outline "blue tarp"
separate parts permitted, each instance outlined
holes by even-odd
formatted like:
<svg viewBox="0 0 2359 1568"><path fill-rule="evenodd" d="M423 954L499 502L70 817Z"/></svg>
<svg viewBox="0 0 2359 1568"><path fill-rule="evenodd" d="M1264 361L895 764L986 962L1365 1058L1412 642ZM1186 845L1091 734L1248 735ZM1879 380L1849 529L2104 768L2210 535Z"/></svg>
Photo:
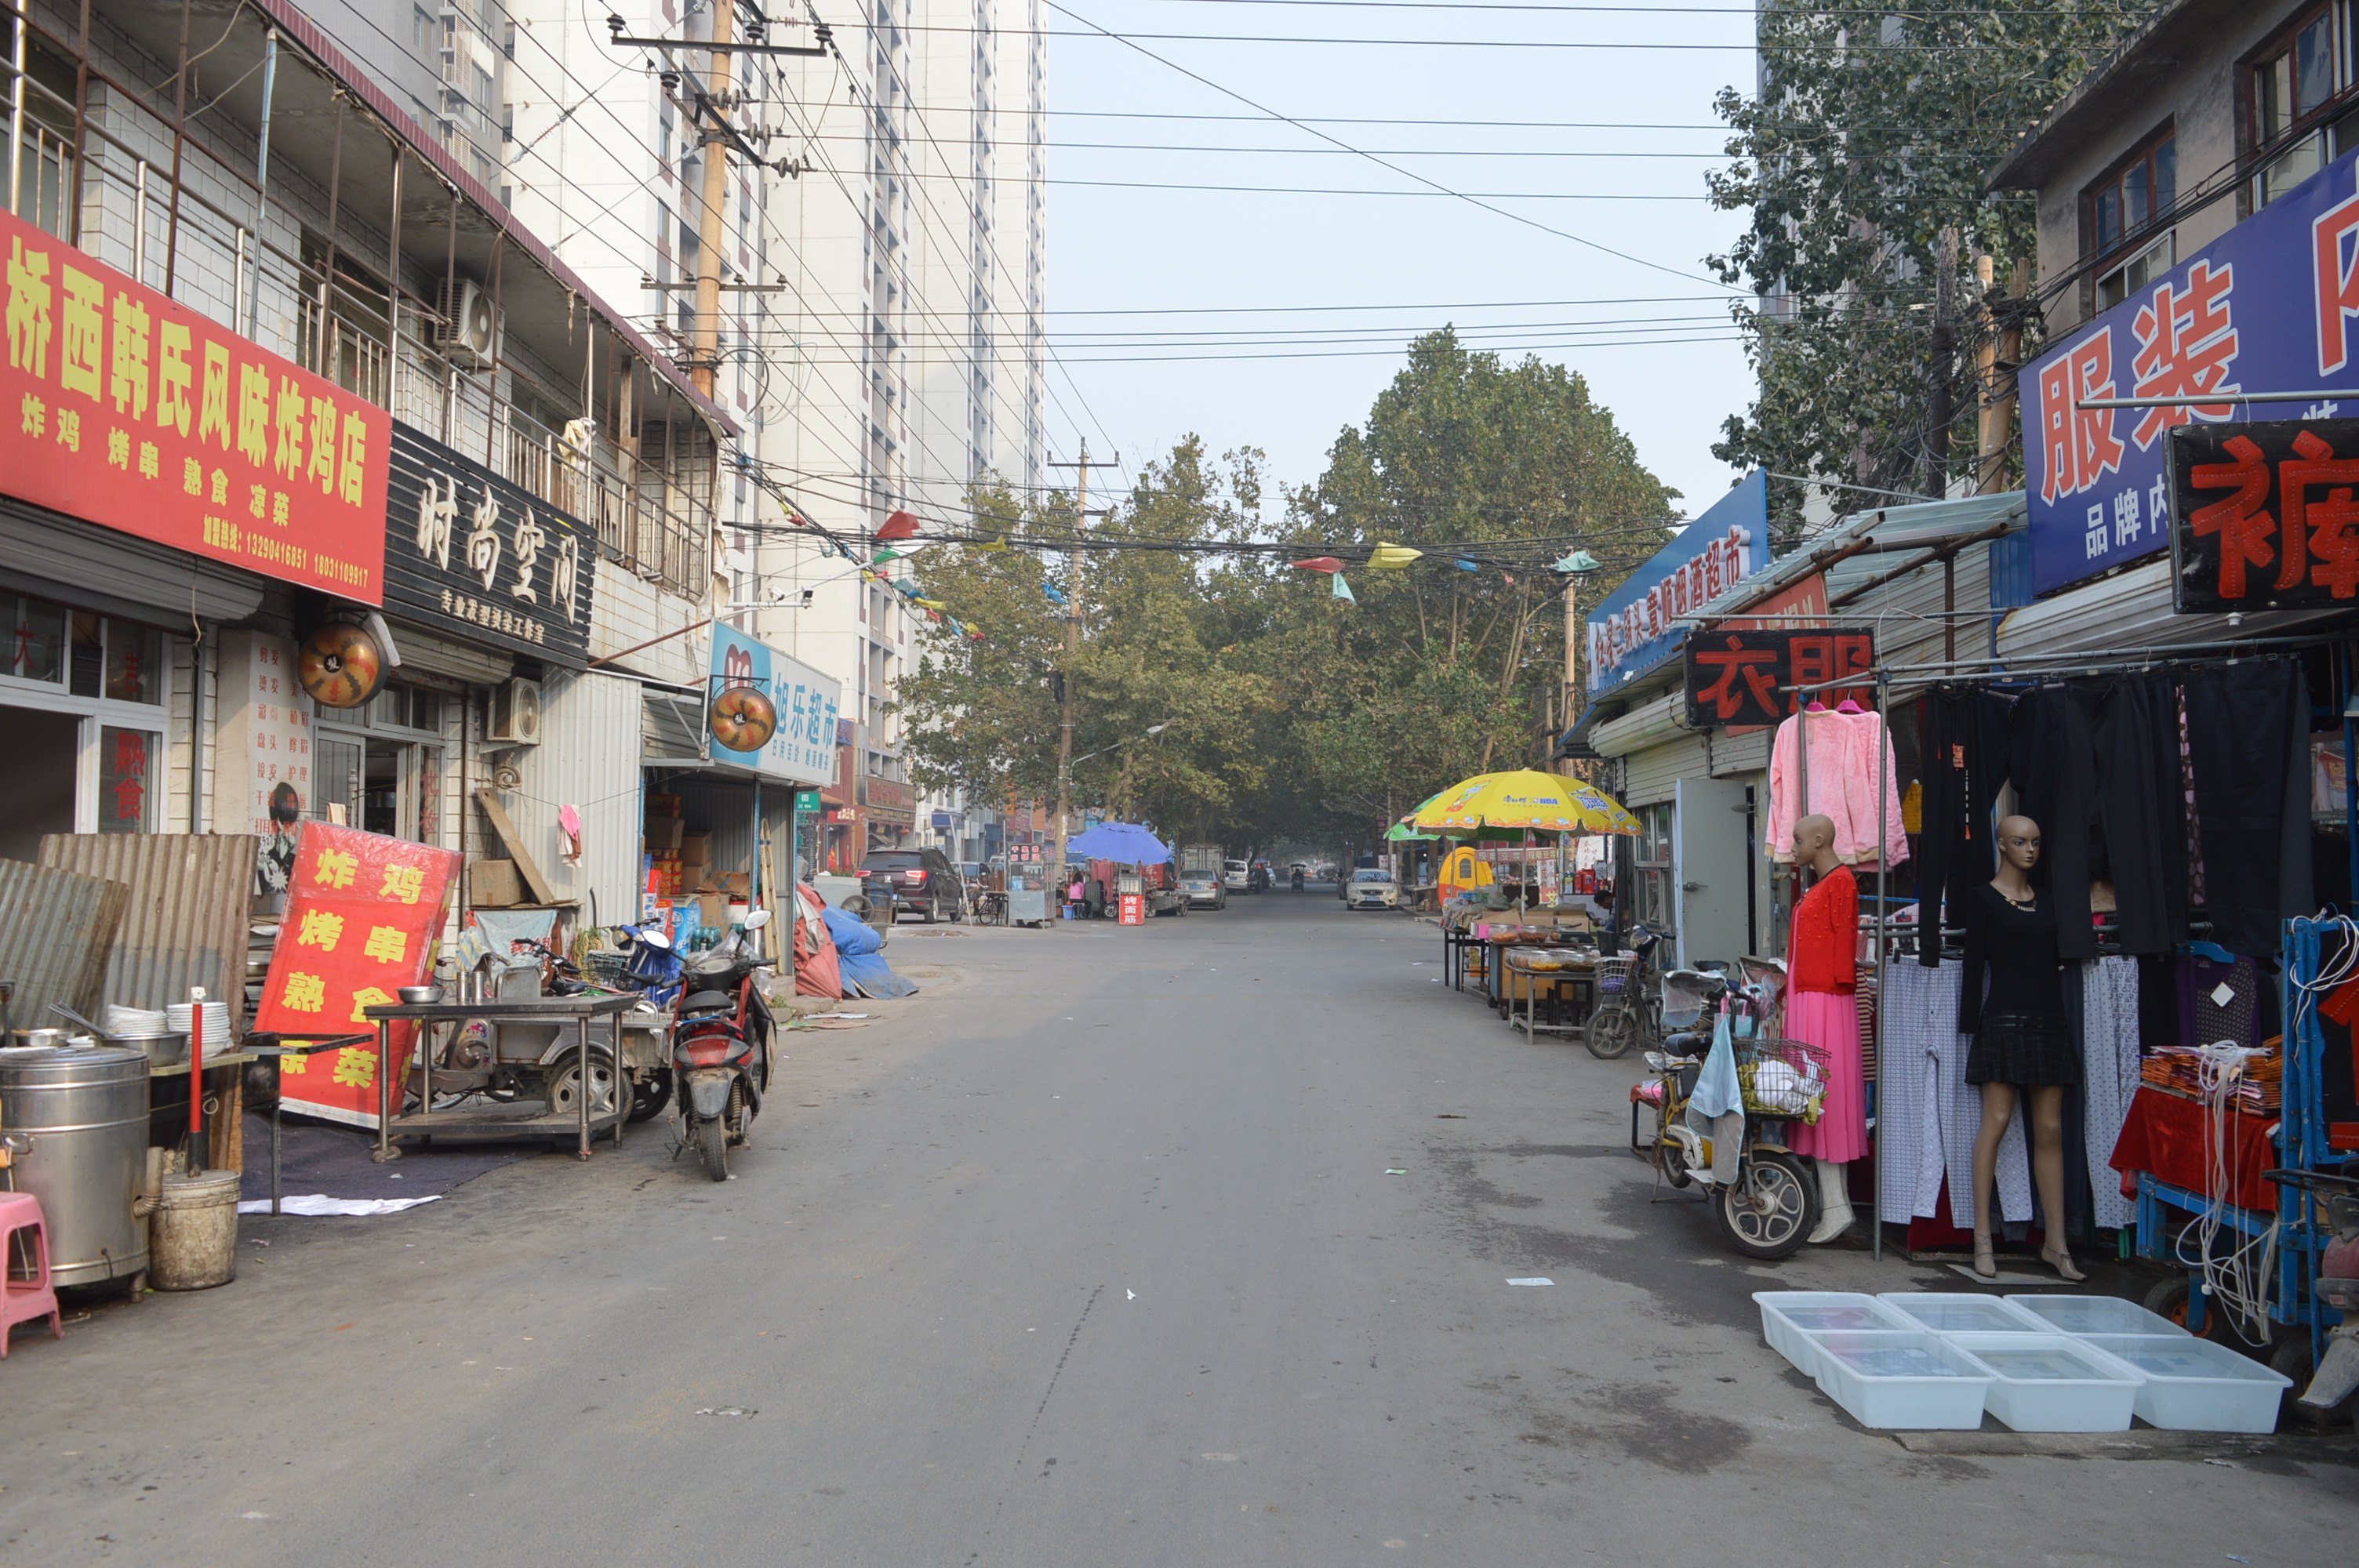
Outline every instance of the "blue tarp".
<svg viewBox="0 0 2359 1568"><path fill-rule="evenodd" d="M877 931L864 921L843 910L830 905L822 914L837 951L839 965L846 994L857 993L874 999L892 999L915 994L919 987L896 974L881 955L882 939Z"/></svg>

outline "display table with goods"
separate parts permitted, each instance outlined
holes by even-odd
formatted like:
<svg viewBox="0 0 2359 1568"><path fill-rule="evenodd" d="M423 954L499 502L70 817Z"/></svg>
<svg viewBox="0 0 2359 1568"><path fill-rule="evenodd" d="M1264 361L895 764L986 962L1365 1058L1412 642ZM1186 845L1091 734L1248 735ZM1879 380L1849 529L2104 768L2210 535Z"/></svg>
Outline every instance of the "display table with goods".
<svg viewBox="0 0 2359 1568"><path fill-rule="evenodd" d="M1598 956L1594 949L1516 943L1500 946L1501 988L1510 1024L1533 1037L1545 1033L1579 1037L1594 1010Z"/></svg>
<svg viewBox="0 0 2359 1568"><path fill-rule="evenodd" d="M378 1102L378 1160L398 1158L396 1139L444 1136L573 1141L580 1158L588 1159L593 1135L610 1130L617 1145L633 1100L625 1069L611 1055L593 1057L593 1021L614 1020L641 1004L636 994L543 996L527 1000L397 1003L366 1008L363 1015L377 1028L375 1078ZM475 1102L471 1096L454 1108L434 1110L431 1080L434 1025L462 1026L473 1021L495 1030L513 1024L571 1025L573 1069L564 1079L554 1079L547 1101ZM398 1024L423 1026L412 1033L426 1036L413 1066L419 1108L396 1113L397 1094L406 1101L413 1071L406 1043L396 1048Z"/></svg>

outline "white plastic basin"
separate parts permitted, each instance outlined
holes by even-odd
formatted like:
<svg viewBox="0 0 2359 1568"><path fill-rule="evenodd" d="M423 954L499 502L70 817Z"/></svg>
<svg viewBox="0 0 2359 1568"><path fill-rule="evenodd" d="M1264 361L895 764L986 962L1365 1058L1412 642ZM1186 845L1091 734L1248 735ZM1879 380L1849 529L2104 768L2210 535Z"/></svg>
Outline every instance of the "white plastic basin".
<svg viewBox="0 0 2359 1568"><path fill-rule="evenodd" d="M1768 1343L1805 1375L1815 1378L1819 1372L1814 1343L1818 1334L1843 1331L1908 1331L1919 1326L1865 1292L1761 1292L1752 1295L1762 1310L1764 1335Z"/></svg>
<svg viewBox="0 0 2359 1568"><path fill-rule="evenodd" d="M2060 1331L2051 1325L2002 1297L1967 1292L1884 1292L1877 1299L1913 1321L1911 1325L1946 1334L1997 1334L2018 1333L2052 1335Z"/></svg>
<svg viewBox="0 0 2359 1568"><path fill-rule="evenodd" d="M2060 1334L2001 1333L1948 1335L1950 1344L1971 1354L1995 1376L1984 1400L1988 1412L2017 1432L2116 1432L2129 1429L2143 1376L2087 1340Z"/></svg>
<svg viewBox="0 0 2359 1568"><path fill-rule="evenodd" d="M2222 1345L2181 1334L2171 1336L2089 1336L2085 1342L2123 1362L2143 1378L2133 1406L2137 1416L2154 1426L2166 1429L2267 1433L2276 1429L2283 1390L2292 1387L2291 1379Z"/></svg>
<svg viewBox="0 0 2359 1568"><path fill-rule="evenodd" d="M1973 1355L1959 1348L1943 1336L1921 1331L1833 1331L1812 1336L1819 1365L1818 1386L1865 1427L1891 1430L1949 1430L1979 1428L1993 1376Z"/></svg>
<svg viewBox="0 0 2359 1568"><path fill-rule="evenodd" d="M2125 1335L2131 1336L2176 1335L2190 1337L2183 1328L2132 1302L2105 1295L2012 1294L2004 1299L2027 1310L2057 1331L2075 1335Z"/></svg>

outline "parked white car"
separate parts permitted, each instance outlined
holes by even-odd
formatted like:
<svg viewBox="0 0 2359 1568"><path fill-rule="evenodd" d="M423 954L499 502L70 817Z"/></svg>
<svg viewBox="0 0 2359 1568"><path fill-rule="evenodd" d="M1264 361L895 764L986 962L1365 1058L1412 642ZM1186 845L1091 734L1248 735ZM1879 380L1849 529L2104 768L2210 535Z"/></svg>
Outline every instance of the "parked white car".
<svg viewBox="0 0 2359 1568"><path fill-rule="evenodd" d="M1227 887L1232 890L1241 892L1250 891L1251 872L1249 862L1244 860L1227 860L1223 866L1223 879Z"/></svg>
<svg viewBox="0 0 2359 1568"><path fill-rule="evenodd" d="M1398 890L1391 873L1380 868L1363 868L1353 871L1347 891L1346 906L1354 909L1393 909L1398 907Z"/></svg>

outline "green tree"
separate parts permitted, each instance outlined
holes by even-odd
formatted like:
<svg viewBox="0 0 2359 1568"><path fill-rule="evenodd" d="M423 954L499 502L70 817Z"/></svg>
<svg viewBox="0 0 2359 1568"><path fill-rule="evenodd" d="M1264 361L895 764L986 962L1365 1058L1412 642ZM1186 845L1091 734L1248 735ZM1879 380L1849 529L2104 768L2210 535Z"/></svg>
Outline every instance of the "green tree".
<svg viewBox="0 0 2359 1568"><path fill-rule="evenodd" d="M1991 255L2002 283L2016 264L2028 285L2036 214L2030 193L1986 190L1986 178L2016 139L2154 6L2153 0L1947 0L1937 9L1806 0L1763 0L1756 25L1760 86L1756 97L1723 89L1715 106L1732 129L1729 167L1706 177L1716 206L1750 211L1750 223L1726 254L1709 259L1724 281L1747 284L1757 297L1732 308L1759 381L1752 409L1728 420L1713 454L1734 465L1844 481L1870 488L1937 495L1956 467L1943 453L1971 454L1983 395L1973 360L1982 327L1972 258ZM1797 488L1780 484L1772 512L1799 511Z"/></svg>

